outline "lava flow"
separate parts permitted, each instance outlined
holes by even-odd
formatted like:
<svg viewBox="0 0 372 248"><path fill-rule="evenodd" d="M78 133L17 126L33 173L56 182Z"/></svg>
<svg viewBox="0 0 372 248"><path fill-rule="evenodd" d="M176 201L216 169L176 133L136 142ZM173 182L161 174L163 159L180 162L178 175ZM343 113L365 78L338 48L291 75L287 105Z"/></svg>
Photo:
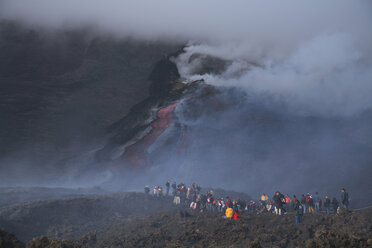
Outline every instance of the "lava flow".
<svg viewBox="0 0 372 248"><path fill-rule="evenodd" d="M122 158L125 162L127 164L131 167L138 168L146 166L150 164L147 151L149 146L154 143L155 140L171 125L173 121L173 112L176 107L179 103L175 103L175 104L159 109L157 113L157 118L152 124L152 128L151 132L136 143L127 148Z"/></svg>

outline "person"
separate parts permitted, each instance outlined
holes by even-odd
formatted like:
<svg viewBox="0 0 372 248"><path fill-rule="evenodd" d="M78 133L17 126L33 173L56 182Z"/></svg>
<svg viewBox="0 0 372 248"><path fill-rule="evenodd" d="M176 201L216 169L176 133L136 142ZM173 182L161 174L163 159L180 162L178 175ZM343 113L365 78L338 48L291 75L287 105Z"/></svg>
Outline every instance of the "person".
<svg viewBox="0 0 372 248"><path fill-rule="evenodd" d="M319 195L318 192L315 192L314 200L315 204L314 203L315 209L314 208L315 212L319 212L320 210L320 202L321 200Z"/></svg>
<svg viewBox="0 0 372 248"><path fill-rule="evenodd" d="M261 197L261 201L264 206L266 206L266 205L268 202L268 197L264 192Z"/></svg>
<svg viewBox="0 0 372 248"><path fill-rule="evenodd" d="M200 194L201 190L201 188L200 184L197 184L196 189L196 193L199 194Z"/></svg>
<svg viewBox="0 0 372 248"><path fill-rule="evenodd" d="M275 212L277 215L281 215L282 214L283 204L285 201L284 196L278 191L277 191L274 196L273 199L275 206Z"/></svg>
<svg viewBox="0 0 372 248"><path fill-rule="evenodd" d="M300 204L301 202L303 209L305 215L306 212L306 198L304 194L302 194Z"/></svg>
<svg viewBox="0 0 372 248"><path fill-rule="evenodd" d="M150 189L148 185L146 185L144 189L146 195L148 195L150 191Z"/></svg>
<svg viewBox="0 0 372 248"><path fill-rule="evenodd" d="M192 202L190 205L190 208L194 210L197 208L197 203L196 202Z"/></svg>
<svg viewBox="0 0 372 248"><path fill-rule="evenodd" d="M232 208L228 207L225 212L225 218L230 219L234 216L233 215L234 212Z"/></svg>
<svg viewBox="0 0 372 248"><path fill-rule="evenodd" d="M294 209L296 212L295 219L296 227L298 227L298 226L302 221L302 217L304 212L303 210L303 206L300 202L300 201L296 199L296 201L294 205Z"/></svg>
<svg viewBox="0 0 372 248"><path fill-rule="evenodd" d="M163 188L160 186L158 186L158 197L162 198L163 196Z"/></svg>
<svg viewBox="0 0 372 248"><path fill-rule="evenodd" d="M343 187L341 190L341 201L342 207L346 209L347 210L349 210L349 196L345 189Z"/></svg>
<svg viewBox="0 0 372 248"><path fill-rule="evenodd" d="M237 197L236 204L237 210L240 211L241 211L241 201L240 197Z"/></svg>
<svg viewBox="0 0 372 248"><path fill-rule="evenodd" d="M285 199L285 203L286 205L285 210L288 211L289 211L291 206L290 207L291 199L288 194L286 194Z"/></svg>
<svg viewBox="0 0 372 248"><path fill-rule="evenodd" d="M240 206L242 211L244 211L246 209L246 205L247 205L246 201L243 199L242 201L241 199Z"/></svg>
<svg viewBox="0 0 372 248"><path fill-rule="evenodd" d="M269 202L266 204L266 208L268 212L272 213L273 211L273 204Z"/></svg>
<svg viewBox="0 0 372 248"><path fill-rule="evenodd" d="M239 211L236 211L233 216L234 221L235 220L239 220L241 217L239 213Z"/></svg>
<svg viewBox="0 0 372 248"><path fill-rule="evenodd" d="M308 207L308 212L310 213L314 213L314 201L310 193L308 193L306 199L306 203Z"/></svg>
<svg viewBox="0 0 372 248"><path fill-rule="evenodd" d="M174 181L171 186L172 186L172 188L173 192L172 193L174 197L176 195L177 187L176 181Z"/></svg>
<svg viewBox="0 0 372 248"><path fill-rule="evenodd" d="M168 180L165 185L166 185L166 196L169 196L170 182L170 180Z"/></svg>
<svg viewBox="0 0 372 248"><path fill-rule="evenodd" d="M227 208L228 208L232 207L232 203L230 197L227 196L226 199L226 204L225 204Z"/></svg>
<svg viewBox="0 0 372 248"><path fill-rule="evenodd" d="M153 190L153 196L156 197L158 193L158 186L155 186Z"/></svg>
<svg viewBox="0 0 372 248"><path fill-rule="evenodd" d="M180 205L181 201L179 193L179 191L177 191L174 197L173 203L176 205Z"/></svg>
<svg viewBox="0 0 372 248"><path fill-rule="evenodd" d="M332 201L332 203L334 214L337 214L337 210L339 206L339 202L337 200L335 196Z"/></svg>
<svg viewBox="0 0 372 248"><path fill-rule="evenodd" d="M297 200L298 200L296 196L297 195L293 195L293 197L291 201L291 206L294 211L294 205L295 205Z"/></svg>
<svg viewBox="0 0 372 248"><path fill-rule="evenodd" d="M330 208L331 202L328 195L326 195L325 198L324 203L324 207L326 211L326 214L329 214L330 212Z"/></svg>
<svg viewBox="0 0 372 248"><path fill-rule="evenodd" d="M213 211L213 198L211 194L208 194L207 197L207 210L211 212Z"/></svg>

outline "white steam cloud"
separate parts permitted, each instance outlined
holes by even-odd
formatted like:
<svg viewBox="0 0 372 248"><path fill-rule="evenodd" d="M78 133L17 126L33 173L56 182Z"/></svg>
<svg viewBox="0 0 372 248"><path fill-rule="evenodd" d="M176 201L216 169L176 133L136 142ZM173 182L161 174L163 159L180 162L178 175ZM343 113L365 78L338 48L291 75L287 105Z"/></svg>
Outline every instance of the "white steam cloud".
<svg viewBox="0 0 372 248"><path fill-rule="evenodd" d="M327 0L301 1L290 0L284 1L235 0L231 1L213 0L198 1L194 0L181 1L167 0L148 1L142 0L108 0L104 1L94 0L3 0L0 4L0 16L4 19L21 20L29 24L52 28L93 26L105 32L113 33L119 36L131 36L144 39L179 39L192 42L184 54L176 60L182 76L190 79L203 78L210 84L237 86L247 90L263 91L288 100L289 106L294 110L303 114L352 115L372 107L372 27L372 3L368 1ZM197 60L190 64L189 58L193 54L209 55L229 61L227 70L217 75L209 74L195 75L191 73L197 64Z"/></svg>
<svg viewBox="0 0 372 248"><path fill-rule="evenodd" d="M297 49L278 61L271 57L258 57L254 54L247 53L244 59L243 52L236 56L228 52L232 47L225 46L213 48L203 45L189 46L184 53L176 59L182 76L191 80L203 79L209 83L215 85L240 87L248 91L265 92L285 100L290 108L298 114L311 115L321 114L325 116L344 115L348 116L357 114L372 107L372 61L366 52L356 45L357 41L351 35L344 34L320 35L299 45ZM220 58L229 61L229 65L225 71L218 75L210 74L197 75L193 73L198 66L198 59L189 64L190 58L193 54L204 54Z"/></svg>

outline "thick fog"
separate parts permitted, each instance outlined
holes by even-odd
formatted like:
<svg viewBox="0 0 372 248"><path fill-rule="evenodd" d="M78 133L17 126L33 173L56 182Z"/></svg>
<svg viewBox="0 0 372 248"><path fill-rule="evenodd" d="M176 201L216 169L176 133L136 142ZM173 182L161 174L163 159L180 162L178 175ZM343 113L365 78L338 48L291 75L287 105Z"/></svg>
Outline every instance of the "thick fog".
<svg viewBox="0 0 372 248"><path fill-rule="evenodd" d="M186 101L177 108L179 121L190 127L189 137L193 140L187 159L176 157L170 162L162 158L149 177L155 179L156 170L167 171L158 177L161 182L173 174L188 180L205 180L210 184L215 184L246 191L253 194L261 189L268 190L299 188L304 191L311 182L316 182L308 190L319 190L332 182L330 189L336 190L343 185L354 187L359 180L366 184L370 169L372 138L370 129L372 102L372 3L368 1L329 0L325 1L249 1L191 0L185 1L163 0L154 1L86 0L5 0L0 3L0 14L3 19L20 21L32 26L54 29L90 27L100 32L114 35L118 38L129 37L148 40L178 40L187 44L183 54L173 58L183 79L189 82L199 79L218 87L223 92L212 97L230 107L215 113L207 100L191 103ZM222 61L226 64L221 70L202 72L203 60L209 57ZM206 110L192 117L187 115L186 107ZM252 116L261 115L264 125ZM266 120L272 120L273 125L266 125ZM232 148L226 150L226 142Z"/></svg>

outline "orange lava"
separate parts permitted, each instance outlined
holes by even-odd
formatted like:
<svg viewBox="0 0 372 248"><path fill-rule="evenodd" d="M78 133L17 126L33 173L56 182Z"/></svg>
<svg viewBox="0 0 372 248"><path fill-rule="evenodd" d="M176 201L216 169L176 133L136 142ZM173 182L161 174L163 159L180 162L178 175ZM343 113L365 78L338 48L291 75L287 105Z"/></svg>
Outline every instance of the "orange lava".
<svg viewBox="0 0 372 248"><path fill-rule="evenodd" d="M173 120L173 114L174 110L179 103L175 103L175 104L162 108L157 112L157 118L152 124L152 128L151 132L136 143L127 148L122 158L126 164L133 168L139 168L148 166L150 163L147 150L150 145L154 143L157 138L172 124Z"/></svg>

